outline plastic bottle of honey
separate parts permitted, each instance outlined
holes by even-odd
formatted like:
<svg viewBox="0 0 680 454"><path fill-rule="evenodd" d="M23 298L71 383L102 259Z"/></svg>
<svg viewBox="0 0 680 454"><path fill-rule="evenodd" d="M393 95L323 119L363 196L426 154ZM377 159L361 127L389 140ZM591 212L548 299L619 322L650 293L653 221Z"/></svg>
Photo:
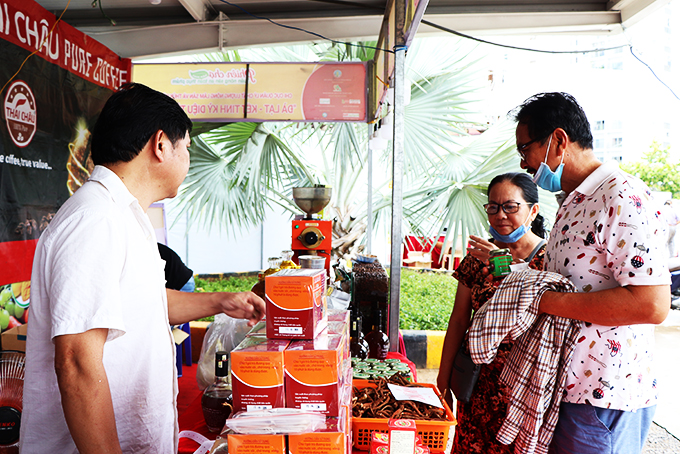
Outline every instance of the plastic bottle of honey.
<svg viewBox="0 0 680 454"><path fill-rule="evenodd" d="M281 269L281 257L272 257L268 258L269 268L263 272L258 274L258 282L252 287L251 291L263 299L265 298L265 277L275 273Z"/></svg>

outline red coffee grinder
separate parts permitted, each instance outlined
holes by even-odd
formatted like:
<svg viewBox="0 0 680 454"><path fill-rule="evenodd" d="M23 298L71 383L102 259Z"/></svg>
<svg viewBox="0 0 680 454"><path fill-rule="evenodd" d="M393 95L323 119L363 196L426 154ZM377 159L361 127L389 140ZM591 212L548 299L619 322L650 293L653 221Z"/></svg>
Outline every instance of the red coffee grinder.
<svg viewBox="0 0 680 454"><path fill-rule="evenodd" d="M332 246L332 220L322 220L318 214L330 202L332 188L320 186L314 187L307 187L293 188L293 200L306 215L296 215L292 223L292 239L291 248L294 252L293 261L299 265L299 256L310 255L324 256L327 275L330 275L330 258Z"/></svg>

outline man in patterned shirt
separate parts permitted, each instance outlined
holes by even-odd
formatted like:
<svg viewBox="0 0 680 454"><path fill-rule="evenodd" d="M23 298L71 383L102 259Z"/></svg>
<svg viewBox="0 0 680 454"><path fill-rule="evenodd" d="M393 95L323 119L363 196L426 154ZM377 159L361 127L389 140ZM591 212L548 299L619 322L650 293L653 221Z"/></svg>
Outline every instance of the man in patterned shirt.
<svg viewBox="0 0 680 454"><path fill-rule="evenodd" d="M573 97L564 93L542 93L529 98L516 111L516 140L522 168L534 176L534 181L541 187L552 192L562 191L563 198L548 242L544 269L562 274L573 282L577 289L576 293L545 292L540 302L540 312L583 321L582 328L570 367L558 422L550 449L554 454L624 453L639 454L643 446L656 408L657 391L653 367L654 326L665 319L670 307L670 278L664 241L666 227L657 203L644 183L620 170L615 162L601 163L594 156L590 126L584 112Z"/></svg>

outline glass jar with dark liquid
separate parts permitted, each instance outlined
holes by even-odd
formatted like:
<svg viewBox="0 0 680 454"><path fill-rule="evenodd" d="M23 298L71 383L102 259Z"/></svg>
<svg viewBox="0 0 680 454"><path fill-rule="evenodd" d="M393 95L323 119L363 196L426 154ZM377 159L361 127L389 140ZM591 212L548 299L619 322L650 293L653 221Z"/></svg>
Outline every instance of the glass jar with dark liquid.
<svg viewBox="0 0 680 454"><path fill-rule="evenodd" d="M386 333L382 330L383 318L383 313L380 308L376 307L373 314L374 320L372 330L365 335L365 339L369 347L369 352L368 357L381 360L385 360L390 346L390 340Z"/></svg>
<svg viewBox="0 0 680 454"><path fill-rule="evenodd" d="M215 366L215 382L205 389L201 401L202 408L206 424L211 432L219 433L223 430L226 419L232 414L233 404L232 388L229 369L229 353L222 351L216 353Z"/></svg>
<svg viewBox="0 0 680 454"><path fill-rule="evenodd" d="M369 351L369 346L365 339L361 330L362 320L361 316L352 314L350 320L350 353L352 358L367 359Z"/></svg>

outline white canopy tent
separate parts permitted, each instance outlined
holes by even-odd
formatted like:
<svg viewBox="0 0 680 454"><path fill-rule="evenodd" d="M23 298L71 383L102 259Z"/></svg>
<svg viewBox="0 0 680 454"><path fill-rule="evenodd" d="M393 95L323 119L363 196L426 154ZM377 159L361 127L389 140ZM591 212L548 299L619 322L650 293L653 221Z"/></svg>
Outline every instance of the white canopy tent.
<svg viewBox="0 0 680 454"><path fill-rule="evenodd" d="M668 2L668 0L527 0L520 2L497 0L421 0L427 7L421 21L417 14L410 30L405 30L403 12L407 3L403 0L241 0L236 3L224 0L70 0L36 0L39 4L70 24L108 47L122 57L141 58L210 52L254 46L290 44L328 39L342 41L375 40L394 43L394 71L391 85L394 89L394 113L391 252L389 333L392 351L398 348L399 294L401 273L403 148L404 144L404 64L407 45L417 29L420 35L439 34L447 29L474 35L501 33L617 33ZM398 11L391 41L384 37L384 25L392 7ZM370 195L367 208L371 211ZM369 189L371 184L369 168Z"/></svg>
<svg viewBox="0 0 680 454"><path fill-rule="evenodd" d="M95 0L50 0L36 0L40 5L59 16L68 5L63 20L105 45L122 57L136 58L166 55L209 52L224 49L302 42L323 38L299 30L306 30L334 40L374 40L378 37L388 1L384 0L151 0ZM621 25L630 26L650 12L666 4L669 0L526 0L519 2L503 0L430 0L424 17L425 21L465 33L480 34L518 32L618 32ZM422 35L442 32L424 24L417 31ZM266 20L272 20L291 28L282 28Z"/></svg>

